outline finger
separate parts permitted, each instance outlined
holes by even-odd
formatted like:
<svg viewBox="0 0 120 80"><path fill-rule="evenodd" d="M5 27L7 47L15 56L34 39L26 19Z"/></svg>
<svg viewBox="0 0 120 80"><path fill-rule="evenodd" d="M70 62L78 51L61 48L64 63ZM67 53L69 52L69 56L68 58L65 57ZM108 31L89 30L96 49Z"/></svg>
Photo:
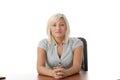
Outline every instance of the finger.
<svg viewBox="0 0 120 80"><path fill-rule="evenodd" d="M58 71L63 71L65 69L61 68L57 68Z"/></svg>
<svg viewBox="0 0 120 80"><path fill-rule="evenodd" d="M58 67L53 67L53 69L56 69Z"/></svg>
<svg viewBox="0 0 120 80"><path fill-rule="evenodd" d="M63 77L56 74L58 73L55 73L53 77L57 79L58 79Z"/></svg>
<svg viewBox="0 0 120 80"><path fill-rule="evenodd" d="M54 69L54 71L55 73L63 71L63 68L58 68Z"/></svg>
<svg viewBox="0 0 120 80"><path fill-rule="evenodd" d="M58 77L59 76L63 76L65 74L62 72L57 72Z"/></svg>
<svg viewBox="0 0 120 80"><path fill-rule="evenodd" d="M58 79L62 78L62 76L55 76L56 79Z"/></svg>

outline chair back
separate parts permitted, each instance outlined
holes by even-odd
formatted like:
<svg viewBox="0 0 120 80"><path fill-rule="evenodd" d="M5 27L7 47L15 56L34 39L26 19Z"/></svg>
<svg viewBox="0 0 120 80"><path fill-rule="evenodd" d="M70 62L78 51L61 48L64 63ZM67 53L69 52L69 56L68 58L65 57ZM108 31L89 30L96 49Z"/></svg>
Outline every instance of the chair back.
<svg viewBox="0 0 120 80"><path fill-rule="evenodd" d="M82 64L81 69L84 71L88 71L88 63L87 50L87 42L85 38L79 37L77 38L80 39L83 43L83 51Z"/></svg>

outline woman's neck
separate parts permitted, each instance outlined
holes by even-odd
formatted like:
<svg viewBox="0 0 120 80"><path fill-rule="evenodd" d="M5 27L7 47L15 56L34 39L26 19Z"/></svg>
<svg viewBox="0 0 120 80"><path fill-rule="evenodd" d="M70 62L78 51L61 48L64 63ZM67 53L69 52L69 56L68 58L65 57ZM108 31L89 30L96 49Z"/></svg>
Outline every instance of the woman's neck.
<svg viewBox="0 0 120 80"><path fill-rule="evenodd" d="M60 38L55 38L55 40L57 44L58 45L62 45L63 39L64 41L64 37L58 37Z"/></svg>

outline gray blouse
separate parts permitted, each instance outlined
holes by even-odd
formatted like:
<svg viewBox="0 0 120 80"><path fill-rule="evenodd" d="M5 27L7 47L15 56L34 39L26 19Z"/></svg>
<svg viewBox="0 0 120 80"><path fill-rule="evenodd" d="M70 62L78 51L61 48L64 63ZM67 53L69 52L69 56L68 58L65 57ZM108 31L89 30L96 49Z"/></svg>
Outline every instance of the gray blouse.
<svg viewBox="0 0 120 80"><path fill-rule="evenodd" d="M64 41L63 42L63 49L61 57L59 59L59 56L57 52L57 46L56 42L52 42L54 43L50 45L51 44L49 44L47 39L44 39L39 42L38 47L44 49L46 51L47 57L46 67L50 69L51 69L56 66L62 65L65 69L67 69L71 67L73 62L73 53L75 48L79 46L83 46L83 44L81 40L76 38L69 38L68 43Z"/></svg>

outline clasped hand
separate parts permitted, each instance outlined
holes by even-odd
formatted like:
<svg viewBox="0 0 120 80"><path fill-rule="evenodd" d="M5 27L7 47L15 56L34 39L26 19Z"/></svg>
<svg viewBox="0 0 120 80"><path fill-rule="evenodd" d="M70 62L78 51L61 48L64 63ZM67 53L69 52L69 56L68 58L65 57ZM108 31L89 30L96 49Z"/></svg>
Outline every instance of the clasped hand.
<svg viewBox="0 0 120 80"><path fill-rule="evenodd" d="M56 66L58 67L53 67L53 72L52 73L53 77L58 79L66 77L65 76L65 71L64 67L60 66Z"/></svg>

